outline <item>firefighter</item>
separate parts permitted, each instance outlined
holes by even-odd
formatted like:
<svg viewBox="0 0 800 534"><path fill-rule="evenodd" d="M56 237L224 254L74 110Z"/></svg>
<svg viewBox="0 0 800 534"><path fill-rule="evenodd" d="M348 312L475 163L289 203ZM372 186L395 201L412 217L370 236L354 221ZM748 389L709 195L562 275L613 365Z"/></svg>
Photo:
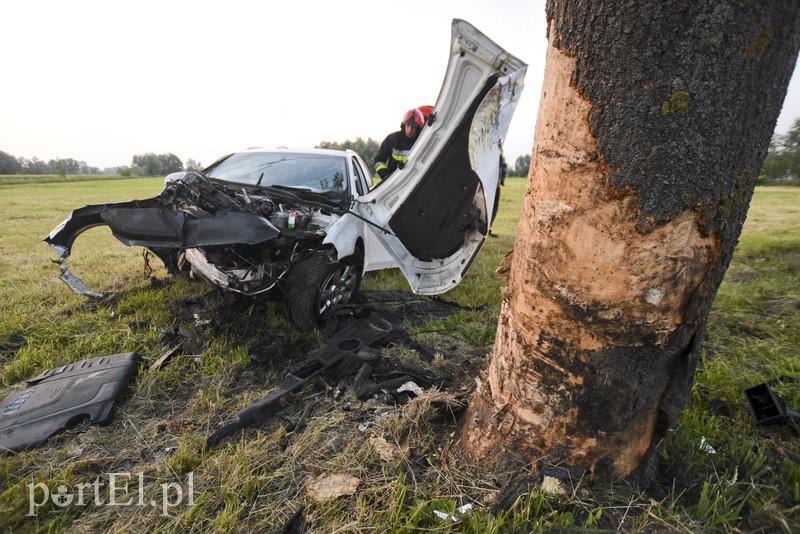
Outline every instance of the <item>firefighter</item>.
<svg viewBox="0 0 800 534"><path fill-rule="evenodd" d="M375 157L375 170L382 180L386 178L397 169L403 167L409 152L426 122L424 115L418 108L408 110L404 115L401 124L401 129L388 135L382 143Z"/></svg>

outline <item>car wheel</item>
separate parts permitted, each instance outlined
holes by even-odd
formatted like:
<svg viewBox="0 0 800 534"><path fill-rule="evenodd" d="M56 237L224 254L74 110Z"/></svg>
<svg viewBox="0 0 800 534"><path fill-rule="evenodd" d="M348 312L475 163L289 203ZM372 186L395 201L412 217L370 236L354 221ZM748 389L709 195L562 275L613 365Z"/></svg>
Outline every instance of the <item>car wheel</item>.
<svg viewBox="0 0 800 534"><path fill-rule="evenodd" d="M327 254L312 254L294 264L289 276L287 292L287 310L290 320L301 329L308 330L315 328L330 317L332 313L349 302L358 290L361 282L362 262L359 253L339 261L332 260Z"/></svg>

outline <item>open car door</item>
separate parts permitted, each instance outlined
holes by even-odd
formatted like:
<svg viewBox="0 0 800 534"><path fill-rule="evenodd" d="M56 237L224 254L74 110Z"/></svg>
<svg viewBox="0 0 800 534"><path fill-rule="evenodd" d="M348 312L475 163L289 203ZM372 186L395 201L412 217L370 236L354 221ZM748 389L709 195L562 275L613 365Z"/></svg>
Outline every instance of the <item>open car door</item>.
<svg viewBox="0 0 800 534"><path fill-rule="evenodd" d="M370 223L371 229L396 261L415 293L432 295L448 291L460 282L486 238L500 172L501 145L523 87L527 64L508 53L467 22L455 19L452 25L452 43L446 75L431 117L410 152L404 168L396 171L370 193L359 198L353 209Z"/></svg>

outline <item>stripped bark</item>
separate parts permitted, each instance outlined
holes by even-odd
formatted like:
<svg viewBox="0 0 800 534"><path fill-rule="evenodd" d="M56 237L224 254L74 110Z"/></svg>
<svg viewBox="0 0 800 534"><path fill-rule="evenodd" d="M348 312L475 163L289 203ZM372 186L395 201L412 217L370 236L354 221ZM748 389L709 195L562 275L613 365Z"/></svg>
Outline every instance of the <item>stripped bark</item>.
<svg viewBox="0 0 800 534"><path fill-rule="evenodd" d="M726 0L596 2L551 0L547 6L549 44L532 161L508 286L504 292L496 340L488 369L480 378L460 434L467 453L489 467L517 460L582 467L596 475L615 474L646 482L652 475L657 449L676 422L689 398L709 309L733 253L800 46L800 5L794 0L757 3Z"/></svg>

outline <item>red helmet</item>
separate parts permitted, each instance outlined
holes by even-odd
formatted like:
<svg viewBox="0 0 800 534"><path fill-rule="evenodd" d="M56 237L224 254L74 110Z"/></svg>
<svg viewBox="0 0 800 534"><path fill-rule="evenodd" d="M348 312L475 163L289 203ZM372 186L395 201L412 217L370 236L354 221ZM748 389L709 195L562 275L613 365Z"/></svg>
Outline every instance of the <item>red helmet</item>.
<svg viewBox="0 0 800 534"><path fill-rule="evenodd" d="M409 110L404 114L401 125L411 124L421 129L425 124L425 118L422 112L418 109L414 108Z"/></svg>
<svg viewBox="0 0 800 534"><path fill-rule="evenodd" d="M433 111L433 106L428 105L424 105L417 108L423 115L425 122L427 123L429 118Z"/></svg>

